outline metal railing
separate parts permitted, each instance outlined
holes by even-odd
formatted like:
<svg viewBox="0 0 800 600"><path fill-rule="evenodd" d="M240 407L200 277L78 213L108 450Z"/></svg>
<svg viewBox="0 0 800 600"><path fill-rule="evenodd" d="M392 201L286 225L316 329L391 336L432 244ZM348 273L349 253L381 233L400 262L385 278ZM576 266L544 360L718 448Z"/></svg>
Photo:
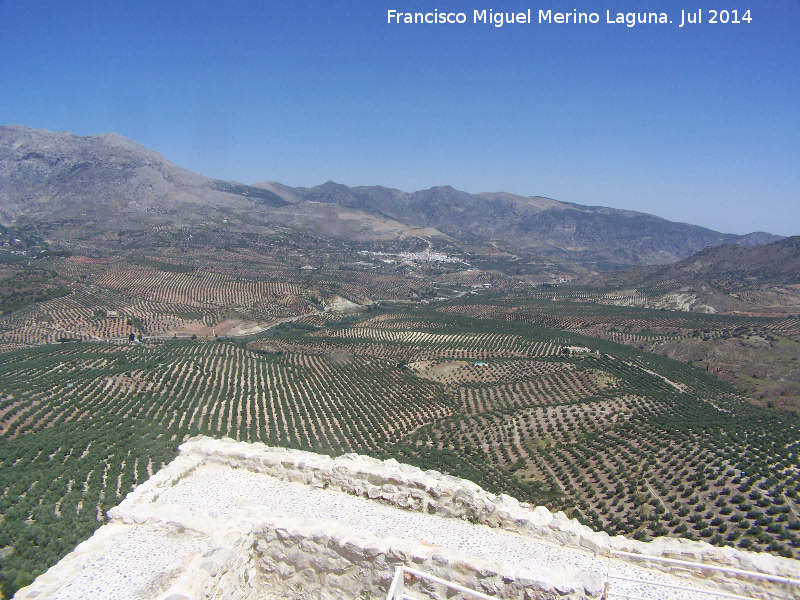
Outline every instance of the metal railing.
<svg viewBox="0 0 800 600"><path fill-rule="evenodd" d="M706 598L721 598L737 600L754 600L753 598L714 590L703 590L696 587L683 586L623 577L614 575L609 575L606 580L606 584L600 600L612 600L616 599L635 600L644 600L643 598L615 591L611 587L612 581L619 581L635 583L644 586L675 590L679 591L690 592L699 600Z"/></svg>
<svg viewBox="0 0 800 600"><path fill-rule="evenodd" d="M642 560L647 560L690 567L694 569L701 569L715 571L754 579L758 579L795 586L800 586L800 579L794 579L788 576L779 576L733 568L676 559L619 551L611 550L609 554Z"/></svg>
<svg viewBox="0 0 800 600"><path fill-rule="evenodd" d="M449 589L473 596L482 600L499 600L496 598L449 581L415 569L405 566L399 566L396 570L392 583L387 594L386 600L417 600L417 599L405 593L404 586L406 573L417 578L429 581L443 585Z"/></svg>
<svg viewBox="0 0 800 600"><path fill-rule="evenodd" d="M796 598L800 596L793 596L791 592L793 586L800 586L800 579L795 579L789 576L772 575L758 572L691 561L620 551L610 550L611 555L646 561L650 561L685 567L692 570L704 570L722 573L740 578L767 581L772 583L781 584L784 589L786 599ZM702 592L681 586L677 586L653 582L646 582L638 580L631 580L619 576L607 575L607 591L611 580L632 581L650 586L678 589L685 591L693 591L717 598L729 598L739 600L752 600L747 597L720 591L704 590ZM614 598L624 598L637 600L633 597L615 593ZM782 591L775 590L779 595Z"/></svg>
<svg viewBox="0 0 800 600"><path fill-rule="evenodd" d="M792 586L800 586L800 580L785 576L780 576L683 560L611 550L612 555L629 558L672 564L698 570L710 570L740 577L767 581L786 585L787 599L792 598L790 594ZM405 579L407 575L442 585L449 589L483 600L497 600L497 598L407 566L398 566L385 600L419 600L405 593ZM721 598L733 600L753 600L752 598L722 591L628 578L622 576L607 574L605 586L601 598L603 600L614 598L630 600L641 600L637 597L613 591L611 585L613 581L633 583L660 588L694 593L705 598Z"/></svg>
<svg viewBox="0 0 800 600"><path fill-rule="evenodd" d="M410 575L418 579L440 584L449 589L484 600L498 600L497 598L438 577L406 566L398 566L385 600L419 600L405 592L405 581L406 575ZM638 597L612 591L610 587L611 580L629 582L668 589L691 592L705 597L722 598L736 600L753 600L752 598L713 590L701 590L695 587L681 586L608 575L601 600L609 600L613 598L629 600L642 600Z"/></svg>

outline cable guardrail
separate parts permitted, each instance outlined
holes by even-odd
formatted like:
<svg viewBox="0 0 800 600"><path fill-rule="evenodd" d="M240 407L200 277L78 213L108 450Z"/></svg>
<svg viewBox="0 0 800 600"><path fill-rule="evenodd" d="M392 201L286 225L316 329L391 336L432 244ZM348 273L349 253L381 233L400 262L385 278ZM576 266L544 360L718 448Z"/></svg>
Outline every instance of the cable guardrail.
<svg viewBox="0 0 800 600"><path fill-rule="evenodd" d="M777 583L782 583L791 585L800 586L800 579L794 579L788 576L783 576L773 575L729 567L725 567L696 562L628 552L611 550L609 554L644 560L648 560L670 564L715 571L757 579L761 579Z"/></svg>
<svg viewBox="0 0 800 600"><path fill-rule="evenodd" d="M450 589L456 591L473 596L482 600L498 600L496 597L490 596L483 593L418 570L405 566L398 566L385 600L419 600L405 593L404 585L405 583L405 574L409 574L418 578L441 584Z"/></svg>
<svg viewBox="0 0 800 600"><path fill-rule="evenodd" d="M760 580L785 585L787 600L792 598L790 591L793 586L800 586L800 581L789 576L773 575L765 573L678 559L620 551L611 550L610 555L645 561L651 561L685 567L694 570L704 570L717 572L738 577ZM684 591L691 591L720 598L728 598L736 600L752 600L752 598L715 590L700 590L667 584L638 580L633 580L613 575L607 575L606 589L603 598L610 597L629 600L641 600L641 598L611 592L609 588L611 580L634 582L650 586L678 589Z"/></svg>
<svg viewBox="0 0 800 600"><path fill-rule="evenodd" d="M601 600L646 600L642 597L612 590L610 585L614 581L619 581L647 586L686 592L707 597L734 600L754 600L753 598L716 590L670 584L607 574ZM416 569L403 565L397 567L385 600L420 600L405 592L405 576L410 575L418 579L440 584L451 590L483 600L498 600L497 598L478 591ZM800 585L800 581L788 577L774 576L757 572L666 558L618 551L611 551L615 555L646 560L652 560L684 566L714 570L743 577L750 577L790 585Z"/></svg>
<svg viewBox="0 0 800 600"><path fill-rule="evenodd" d="M755 600L751 597L713 590L702 590L696 587L682 586L642 580L613 575L608 575L607 582L601 600L623 599L628 600L646 600L639 596L633 596L615 592L611 589L610 584L613 581L620 581L629 582L652 587L656 587L681 591L690 592L696 595L709 596L715 598L723 598L735 600Z"/></svg>

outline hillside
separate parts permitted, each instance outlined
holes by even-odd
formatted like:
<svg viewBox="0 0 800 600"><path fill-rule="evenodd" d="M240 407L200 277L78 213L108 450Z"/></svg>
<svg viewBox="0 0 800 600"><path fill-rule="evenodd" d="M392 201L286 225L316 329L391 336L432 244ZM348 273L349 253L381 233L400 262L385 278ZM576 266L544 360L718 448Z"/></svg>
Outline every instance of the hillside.
<svg viewBox="0 0 800 600"><path fill-rule="evenodd" d="M709 246L741 242L752 244L764 239L772 241L770 234L753 234L742 236L721 233L693 225L672 222L652 215L632 211L565 203L543 197L527 197L505 193L471 194L446 186L409 193L377 186L351 188L331 181L313 188L279 188L273 183L256 184L256 186L283 192L286 199L332 203L367 211L373 211L419 227L433 227L454 238L477 241L501 240L512 246L539 254L561 257L598 270L614 269L629 265L670 263L689 256Z"/></svg>
<svg viewBox="0 0 800 600"><path fill-rule="evenodd" d="M462 245L501 245L508 253L530 255L533 261L558 261L569 271L577 266L600 271L633 265L670 263L689 256L709 246L731 243L753 244L774 238L769 234L731 235L632 211L565 203L543 197L526 197L505 193L471 194L446 186L408 193L379 186L351 188L330 182L311 188L294 188L270 181L252 186L209 178L178 167L156 152L114 133L83 137L65 132L52 132L14 125L0 127L0 224L8 226L36 222L59 223L51 231L53 239L71 239L77 232L83 240L107 236L108 232L227 223L259 233L279 224L327 237L362 240L447 236Z"/></svg>
<svg viewBox="0 0 800 600"><path fill-rule="evenodd" d="M749 247L739 244L730 244L705 249L688 258L670 265L627 270L595 277L589 281L618 285L644 287L655 282L674 281L679 285L696 284L699 278L722 289L731 290L761 285L791 285L800 283L800 236L794 236L766 244Z"/></svg>
<svg viewBox="0 0 800 600"><path fill-rule="evenodd" d="M21 219L70 220L93 223L98 227L115 229L136 228L148 224L177 224L199 222L217 217L226 209L249 211L281 206L287 203L269 191L232 182L219 181L190 172L169 162L161 155L115 133L83 137L66 132L52 132L11 125L0 127L0 224L9 225Z"/></svg>
<svg viewBox="0 0 800 600"><path fill-rule="evenodd" d="M174 457L178 445L189 436L200 434L335 454L358 452L469 478L487 490L566 512L591 528L642 540L667 535L796 557L800 546L800 467L795 449L800 421L794 413L781 414L746 404L736 389L702 369L621 344L541 327L524 304L507 304L513 323L493 313L497 304L476 296L434 306L378 309L357 316L311 315L246 339L189 340L145 339L143 343L87 342L22 348L0 354L0 477L7 487L0 499L4 520L0 535L0 585L43 571L106 521L105 512ZM758 326L758 318L694 315L691 324L679 313L616 311L617 327L634 317L672 328Z"/></svg>
<svg viewBox="0 0 800 600"><path fill-rule="evenodd" d="M706 249L689 258L670 265L634 268L618 272L601 274L587 278L581 284L594 289L635 289L650 295L650 306L718 312L757 312L767 314L785 314L795 312L800 304L800 236L795 236L764 245L749 247L731 244Z"/></svg>
<svg viewBox="0 0 800 600"><path fill-rule="evenodd" d="M556 323L556 327L615 340L702 367L736 386L754 403L790 411L800 407L800 329L800 237L791 237L763 246L726 245L704 250L692 257L671 265L642 267L591 276L575 285L564 285L555 290L549 286L527 295L539 304L534 322ZM754 317L757 321L725 324L712 320L690 326L691 319L703 319L705 314L710 319L720 319L724 316ZM646 317L647 310L660 309L662 314L670 314L670 319ZM642 318L620 319L629 311L640 314ZM561 313L569 314L569 318L556 318Z"/></svg>

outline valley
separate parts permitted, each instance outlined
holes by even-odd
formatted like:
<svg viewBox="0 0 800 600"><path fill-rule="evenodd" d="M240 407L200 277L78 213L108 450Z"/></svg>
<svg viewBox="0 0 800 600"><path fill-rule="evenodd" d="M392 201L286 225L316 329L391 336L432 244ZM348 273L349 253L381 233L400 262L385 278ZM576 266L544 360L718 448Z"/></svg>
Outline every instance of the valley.
<svg viewBox="0 0 800 600"><path fill-rule="evenodd" d="M125 327L149 334L134 342L98 327L80 341L40 345L17 339L0 356L0 453L0 468L7 484L2 495L4 578L13 582L19 574L40 572L105 521L104 513L176 454L177 445L197 433L337 455L352 451L401 461L471 479L487 489L560 510L596 529L644 540L666 534L796 557L800 543L798 438L800 423L797 412L756 407L741 390L700 365L686 363L641 350L638 341L694 339L689 331L773 331L791 324L785 319L708 315L610 307L591 317L587 305L561 302L561 314L545 315L539 300L513 300L510 313L499 310L498 292L482 292L453 299L411 304L384 302L349 312L317 310L307 295L259 322L272 324L293 309L299 317L247 336L156 336L158 321L142 316ZM588 321L591 325L632 323L674 332L609 339L572 332ZM76 330L93 319L71 321ZM221 316L209 309L209 324Z"/></svg>
<svg viewBox="0 0 800 600"><path fill-rule="evenodd" d="M667 535L800 559L800 257L798 239L764 235L736 236L659 222L655 217L504 194L466 194L446 187L410 194L384 188L349 188L330 183L310 189L268 183L251 186L205 178L182 170L121 136L69 137L40 151L34 142L50 132L28 132L4 151L3 224L0 231L0 591L5 597L53 564L108 520L106 512L176 456L178 445L196 434L338 455L355 452L470 479L489 491L560 511L597 530L645 541ZM570 239L558 241L559 219L579 219ZM632 243L644 226L659 230L654 241ZM530 233L547 221L551 233L538 237ZM591 244L585 236L603 230Z"/></svg>

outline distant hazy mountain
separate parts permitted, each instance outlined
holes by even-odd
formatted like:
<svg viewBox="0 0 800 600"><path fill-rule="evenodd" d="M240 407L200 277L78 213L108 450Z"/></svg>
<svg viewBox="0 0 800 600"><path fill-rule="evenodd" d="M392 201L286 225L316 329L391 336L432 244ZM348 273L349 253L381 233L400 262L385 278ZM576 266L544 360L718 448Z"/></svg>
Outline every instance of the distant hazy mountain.
<svg viewBox="0 0 800 600"><path fill-rule="evenodd" d="M761 233L739 237L642 213L564 203L541 197L526 197L505 193L470 194L445 186L409 193L382 187L349 187L331 182L312 188L294 188L270 181L252 186L208 178L173 165L159 154L115 133L84 137L65 132L52 132L17 126L0 126L0 224L9 225L22 218L86 223L100 231L158 225L180 225L233 219L233 223L252 224L277 223L327 236L368 240L410 235L445 235L467 242L502 242L504 247L570 260L598 270L645 264L661 264L675 262L709 246L740 242L750 245L774 240L775 236Z"/></svg>
<svg viewBox="0 0 800 600"><path fill-rule="evenodd" d="M420 227L433 227L454 238L476 241L501 240L523 249L541 254L556 255L602 270L640 264L666 264L685 258L707 247L741 241L747 245L774 241L780 237L761 233L742 236L721 233L697 226L675 222L640 212L565 203L542 197L527 197L504 193L470 194L447 186L409 193L382 187L348 187L331 181L313 188L290 188L269 182L254 185L280 193L288 201L296 202L304 200L336 204L376 213Z"/></svg>
<svg viewBox="0 0 800 600"><path fill-rule="evenodd" d="M17 126L0 126L0 223L7 225L22 217L53 219L90 219L110 227L124 226L127 221L151 223L168 222L190 222L212 218L222 208L250 210L258 206L275 207L285 205L286 201L269 191L232 182L225 182L198 175L172 164L161 155L115 133L84 137L65 132L52 132Z"/></svg>
<svg viewBox="0 0 800 600"><path fill-rule="evenodd" d="M592 279L591 283L645 289L655 286L663 288L666 281L675 289L685 286L697 286L706 284L720 290L731 291L757 288L761 286L788 286L800 284L800 236L793 236L770 244L750 247L734 244L708 248L688 258L670 265L633 268L623 271L598 275Z"/></svg>
<svg viewBox="0 0 800 600"><path fill-rule="evenodd" d="M738 236L733 242L739 245L749 247L769 244L784 239L784 236L780 236L764 232L754 232L749 234Z"/></svg>

